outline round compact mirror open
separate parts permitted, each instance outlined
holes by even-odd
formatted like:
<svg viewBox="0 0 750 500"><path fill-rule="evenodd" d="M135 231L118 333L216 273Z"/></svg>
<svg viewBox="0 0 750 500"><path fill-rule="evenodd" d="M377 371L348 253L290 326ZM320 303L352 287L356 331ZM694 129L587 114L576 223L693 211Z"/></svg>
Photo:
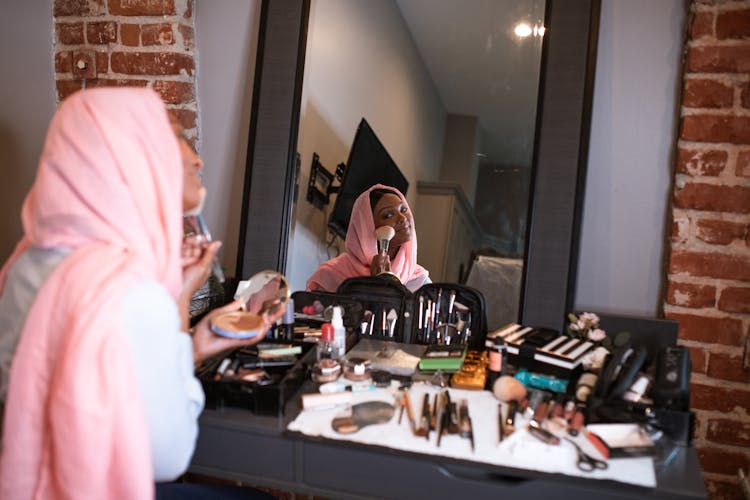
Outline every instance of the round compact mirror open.
<svg viewBox="0 0 750 500"><path fill-rule="evenodd" d="M290 289L286 278L276 271L267 270L256 273L249 280L240 282L235 298L242 298L243 310L224 313L213 317L210 321L211 330L217 335L237 339L247 339L257 336L263 326L263 314L273 315L281 308L285 308L290 296Z"/></svg>

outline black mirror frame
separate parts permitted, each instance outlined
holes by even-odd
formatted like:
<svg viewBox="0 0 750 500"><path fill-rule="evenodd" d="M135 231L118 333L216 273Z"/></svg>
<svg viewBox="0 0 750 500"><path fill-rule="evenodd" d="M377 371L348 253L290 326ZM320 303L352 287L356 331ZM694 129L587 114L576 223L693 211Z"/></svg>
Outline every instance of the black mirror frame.
<svg viewBox="0 0 750 500"><path fill-rule="evenodd" d="M546 39L543 44L532 183L527 229L525 261L519 319L524 324L563 330L566 313L573 310L578 252L579 231L584 193L600 4L600 0L548 0L545 12ZM296 180L296 148L310 0L262 0L260 28L247 156L236 273L242 277L266 268L285 272Z"/></svg>

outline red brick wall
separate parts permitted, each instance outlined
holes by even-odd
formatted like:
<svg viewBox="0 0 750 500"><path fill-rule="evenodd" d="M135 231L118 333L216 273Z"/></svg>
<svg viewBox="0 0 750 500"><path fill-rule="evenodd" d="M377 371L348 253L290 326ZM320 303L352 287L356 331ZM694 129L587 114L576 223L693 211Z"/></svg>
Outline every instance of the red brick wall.
<svg viewBox="0 0 750 500"><path fill-rule="evenodd" d="M198 136L195 79L193 0L53 0L54 29L54 61L58 102L76 90L101 86L148 86L157 91L165 101L170 112L181 121L189 136L196 140Z"/></svg>
<svg viewBox="0 0 750 500"><path fill-rule="evenodd" d="M707 486L712 498L743 498L736 481L738 467L748 472L750 461L750 356L748 349L750 329L750 1L692 0L685 54L681 117L672 203L673 220L665 302L666 316L680 321L680 341L690 348L693 368L692 405L698 417L695 440Z"/></svg>

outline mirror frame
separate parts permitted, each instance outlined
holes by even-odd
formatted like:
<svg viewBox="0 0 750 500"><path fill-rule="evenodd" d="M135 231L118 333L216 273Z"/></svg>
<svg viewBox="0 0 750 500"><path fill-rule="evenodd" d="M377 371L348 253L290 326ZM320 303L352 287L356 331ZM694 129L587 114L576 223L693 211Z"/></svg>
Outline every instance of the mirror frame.
<svg viewBox="0 0 750 500"><path fill-rule="evenodd" d="M566 314L573 310L582 207L584 197L600 6L600 0L547 0L545 11L546 32L542 52L531 191L518 321L524 324L563 331ZM262 0L259 35L237 257L237 276L249 275L264 268L285 272L293 205L297 197L299 168L296 150L310 0Z"/></svg>

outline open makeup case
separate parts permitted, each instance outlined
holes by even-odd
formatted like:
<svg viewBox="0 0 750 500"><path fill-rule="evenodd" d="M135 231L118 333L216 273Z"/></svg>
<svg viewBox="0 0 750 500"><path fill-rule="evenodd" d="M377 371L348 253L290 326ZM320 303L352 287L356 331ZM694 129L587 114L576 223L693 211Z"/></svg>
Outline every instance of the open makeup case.
<svg viewBox="0 0 750 500"><path fill-rule="evenodd" d="M258 344L223 352L203 361L196 369L196 375L203 387L206 398L206 408L216 409L226 406L247 409L258 415L276 416L283 414L285 404L299 389L308 376L306 366L301 360L308 354L314 355L314 343L292 338L286 334L283 325L278 325L269 331L266 337ZM288 286L284 278L274 271L262 271L251 277L247 283L260 279L262 283L277 282L266 278L278 276L278 286L283 291L281 295L288 299ZM238 298L241 287L237 280L231 279L224 284L224 299L217 306ZM291 313L291 301L282 304ZM253 302L254 298L250 298L247 303ZM293 315L285 314L285 318ZM196 317L193 324L200 318Z"/></svg>
<svg viewBox="0 0 750 500"><path fill-rule="evenodd" d="M347 328L352 327L359 338L370 338L412 344L462 344L474 348L482 348L486 332L486 313L484 296L480 292L468 286L451 283L429 283L412 292L397 281L381 277L358 277L345 280L334 294L329 297L335 304L344 306L344 322ZM356 301L355 311L359 314L347 314L346 302ZM296 292L295 296L300 293L311 294L316 292ZM347 325L347 315L351 321ZM295 297L295 310L298 301Z"/></svg>
<svg viewBox="0 0 750 500"><path fill-rule="evenodd" d="M279 351L282 355L266 357L254 346L235 350L207 360L198 367L197 374L206 394L206 406L211 409L226 406L245 408L261 415L282 415L285 404L297 391L308 377L308 370L315 360L315 347L322 323L331 321L333 306L340 306L343 311L343 323L347 330L347 352L362 339L384 340L407 344L467 346L482 349L486 332L485 303L481 293L467 286L445 283L436 283L425 285L413 293L396 281L380 277L350 278L342 283L336 293L313 291L297 291L291 295L294 311L294 339L280 339L272 331L260 345L266 351ZM295 352L290 355L283 355L284 348Z"/></svg>
<svg viewBox="0 0 750 500"><path fill-rule="evenodd" d="M299 389L308 377L306 365L301 361L307 354L314 351L314 343L264 340L262 344L266 351L276 350L285 350L291 353L265 357L255 348L241 348L207 360L198 367L196 374L202 385L206 396L206 408L215 409L227 406L247 409L258 415L281 415L285 404Z"/></svg>
<svg viewBox="0 0 750 500"><path fill-rule="evenodd" d="M347 359L367 359L374 370L384 371L394 375L413 376L418 367L420 375L428 378L438 373L454 373L461 369L464 359L475 351L482 350L486 331L486 312L483 294L470 287L453 283L429 283L412 292L395 279L382 275L373 277L358 277L344 280L335 293L308 291L294 293L296 329L306 331L317 327L303 323L316 322L318 330L323 322L330 321L334 306L343 308L343 321L347 331Z"/></svg>

